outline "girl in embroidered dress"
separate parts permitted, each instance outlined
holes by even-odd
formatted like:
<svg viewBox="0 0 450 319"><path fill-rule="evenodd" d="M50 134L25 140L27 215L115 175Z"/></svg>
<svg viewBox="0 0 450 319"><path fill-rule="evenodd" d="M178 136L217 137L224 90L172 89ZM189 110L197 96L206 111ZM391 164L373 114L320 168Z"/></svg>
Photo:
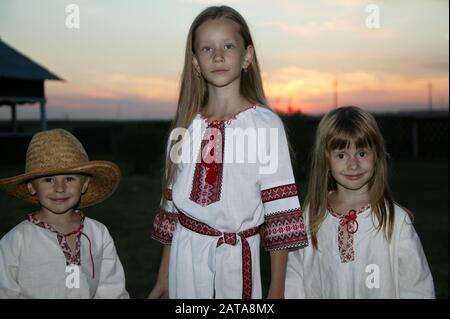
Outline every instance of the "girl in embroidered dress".
<svg viewBox="0 0 450 319"><path fill-rule="evenodd" d="M89 161L87 154L80 142L70 133L60 128L34 134L27 151L26 170L24 174L0 180L0 190L27 202L41 206L36 212L28 215L26 219L11 230L0 241L0 298L71 298L130 298L125 288L125 278L123 268L116 251L114 243L106 227L98 221L86 217L80 209L97 204L110 196L116 189L120 180L120 170L114 163L107 161Z"/></svg>
<svg viewBox="0 0 450 319"><path fill-rule="evenodd" d="M182 157L192 151L192 161L175 164L172 159L175 153L169 139L161 204L153 225L152 237L164 244L158 278L148 298L262 298L259 258L260 249L259 226L265 224L264 241L266 250L270 250L271 262L271 281L267 297L280 298L284 296L284 281L288 248L305 246L307 242L283 124L279 117L268 108L264 94L257 57L248 26L240 14L230 7L223 6L207 8L197 16L189 30L177 112L172 128L188 128L181 140ZM253 161L248 158L257 154L256 150L248 153L247 161L226 161L239 156L256 144L274 157L274 161ZM249 140L245 149L245 141L239 138L239 132L245 132ZM271 129L271 140L262 134L253 135ZM194 135L193 139L183 138Z"/></svg>
<svg viewBox="0 0 450 319"><path fill-rule="evenodd" d="M305 201L305 216L308 233L312 245L302 250L294 250L289 253L285 289L286 298L434 298L434 289L432 277L419 239L411 221L411 214L392 200L388 185L386 153L383 139L373 115L357 107L343 107L331 111L322 118L318 126L313 150L308 191Z"/></svg>

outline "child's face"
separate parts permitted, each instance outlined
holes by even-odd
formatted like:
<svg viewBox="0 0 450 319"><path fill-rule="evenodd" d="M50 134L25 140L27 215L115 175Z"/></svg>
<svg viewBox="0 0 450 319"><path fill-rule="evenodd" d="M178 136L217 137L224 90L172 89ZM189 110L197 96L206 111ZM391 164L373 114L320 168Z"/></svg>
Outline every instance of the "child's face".
<svg viewBox="0 0 450 319"><path fill-rule="evenodd" d="M196 38L194 46L195 54L193 58L193 65L196 71L201 73L209 84L218 87L224 87L232 83L239 81L242 69L249 67L253 59L253 46L244 47L244 41L239 32L239 27L237 23L225 18L218 18L220 19L208 20L200 25L196 31Z"/></svg>
<svg viewBox="0 0 450 319"><path fill-rule="evenodd" d="M89 182L89 177L75 174L71 174L69 175L58 175L42 177L27 183L28 189L31 195L36 195L42 208L46 209L46 210L55 214L63 214L74 209L80 199L82 194L86 192Z"/></svg>
<svg viewBox="0 0 450 319"><path fill-rule="evenodd" d="M354 191L368 191L368 184L374 173L374 154L372 150L368 148L356 148L353 143L349 148L340 150L334 150L329 153L329 160L331 173L336 181L338 189L341 188Z"/></svg>

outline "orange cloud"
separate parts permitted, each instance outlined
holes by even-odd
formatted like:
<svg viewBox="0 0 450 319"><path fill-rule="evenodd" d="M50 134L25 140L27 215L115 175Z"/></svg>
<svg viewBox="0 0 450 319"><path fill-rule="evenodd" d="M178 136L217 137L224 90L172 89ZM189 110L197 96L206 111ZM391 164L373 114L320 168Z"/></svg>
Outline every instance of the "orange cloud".
<svg viewBox="0 0 450 319"><path fill-rule="evenodd" d="M178 81L151 77L140 76L129 74L121 74L115 73L102 76L97 74L94 78L90 79L88 83L70 82L70 81L62 83L54 82L48 82L49 93L54 96L76 96L94 98L116 99L125 98L135 98L149 100L173 101L177 99L178 86Z"/></svg>
<svg viewBox="0 0 450 319"><path fill-rule="evenodd" d="M443 75L430 78L424 78L381 72L373 72L365 70L358 70L338 73L326 72L314 69L307 69L293 66L283 68L276 72L267 72L263 74L263 79L267 96L272 107L279 111L286 112L321 113L333 107L334 81L337 80L338 98L338 105L346 105L350 104L362 106L371 105L378 105L386 107L397 105L427 105L427 88L428 82L432 82L435 101L442 104L441 100L448 101L448 77ZM48 96L58 98L61 102L62 98L96 99L119 100L124 99L140 101L147 101L176 104L179 83L175 80L115 73L110 75L92 77L90 84L74 82L55 82L49 81L47 85Z"/></svg>
<svg viewBox="0 0 450 319"><path fill-rule="evenodd" d="M431 78L413 78L396 74L368 72L363 70L337 74L295 67L282 68L277 74L263 74L266 92L274 107L279 110L286 112L290 106L292 111L301 111L305 113L313 113L322 112L333 106L334 83L337 79L338 105L350 104L361 105L377 105L409 104L414 105L422 103L426 106L427 94L427 86L429 82L433 82L434 95L440 99L445 98L448 102L448 78L444 76Z"/></svg>

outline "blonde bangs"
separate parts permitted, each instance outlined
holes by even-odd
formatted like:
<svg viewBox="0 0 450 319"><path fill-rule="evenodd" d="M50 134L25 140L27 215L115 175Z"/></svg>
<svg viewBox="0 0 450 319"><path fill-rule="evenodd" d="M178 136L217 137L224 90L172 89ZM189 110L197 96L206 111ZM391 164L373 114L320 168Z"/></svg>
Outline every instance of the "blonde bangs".
<svg viewBox="0 0 450 319"><path fill-rule="evenodd" d="M336 118L336 119L328 132L328 138L326 138L326 149L328 152L334 150L340 150L350 148L351 146L355 146L355 148L367 148L372 149L375 145L375 135L372 131L367 129L370 126L364 121L359 121L353 117L343 118Z"/></svg>

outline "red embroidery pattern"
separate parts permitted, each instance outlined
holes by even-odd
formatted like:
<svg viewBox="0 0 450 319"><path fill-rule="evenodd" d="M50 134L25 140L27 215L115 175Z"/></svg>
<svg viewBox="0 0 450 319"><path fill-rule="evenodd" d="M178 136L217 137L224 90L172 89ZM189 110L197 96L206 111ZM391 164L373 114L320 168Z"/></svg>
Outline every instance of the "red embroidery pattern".
<svg viewBox="0 0 450 319"><path fill-rule="evenodd" d="M298 194L297 189L295 183L291 184L285 185L275 187L261 191L261 195L263 203L269 202L274 200L283 199L288 197L297 196Z"/></svg>
<svg viewBox="0 0 450 319"><path fill-rule="evenodd" d="M340 219L338 229L338 247L340 255L341 262L344 263L354 261L355 256L354 247L354 235L357 231L359 226L358 227L357 215L371 207L369 203L356 211L351 209L348 214L343 215L336 212L330 207L328 207L329 213L335 217ZM345 240L345 235L347 235L347 240Z"/></svg>
<svg viewBox="0 0 450 319"><path fill-rule="evenodd" d="M214 236L219 237L216 247L218 247L223 244L236 245L237 243L237 236L241 237L242 249L242 276L243 282L242 295L242 299L251 299L252 291L252 264L250 247L246 238L256 235L259 231L259 227L254 227L238 233L232 233L222 232L208 225L182 214L179 214L179 220L181 225L193 231L203 235Z"/></svg>
<svg viewBox="0 0 450 319"><path fill-rule="evenodd" d="M161 208L157 208L157 214L155 217L151 234L151 238L155 239L163 244L171 244L173 235L174 231L175 232L178 221L178 213L165 211Z"/></svg>
<svg viewBox="0 0 450 319"><path fill-rule="evenodd" d="M202 140L200 151L199 158L196 164L190 198L193 201L204 207L220 200L223 174L223 158L225 135L225 130L224 123L216 124L211 124L209 127L219 130L220 134L214 135L208 128L205 133L206 138ZM213 143L213 145L209 150L208 148ZM213 139L214 142L210 143Z"/></svg>
<svg viewBox="0 0 450 319"><path fill-rule="evenodd" d="M215 120L211 121L205 116L204 115L202 111L199 111L198 113L205 122L209 125L214 124L212 125L222 124L227 123L225 124L230 124L232 120L233 120L237 119L238 115L248 110L257 108L256 107L256 105L253 105L234 114L228 118L226 119L219 120Z"/></svg>
<svg viewBox="0 0 450 319"><path fill-rule="evenodd" d="M265 249L268 251L273 250L286 249L294 247L306 247L308 243L307 235L305 230L302 212L300 208L278 212L265 216L265 224L264 237Z"/></svg>
<svg viewBox="0 0 450 319"><path fill-rule="evenodd" d="M65 257L66 265L80 265L80 240L81 232L84 226L84 222L85 218L84 214L80 211L76 211L81 215L81 220L79 229L80 231L77 235L76 242L75 251L71 250L67 242L66 237L55 229L50 225L35 218L33 214L27 214L27 220L33 224L37 226L48 230L52 232L56 233L57 239Z"/></svg>
<svg viewBox="0 0 450 319"><path fill-rule="evenodd" d="M344 239L344 235L345 237L344 231L346 227L346 225L343 218L342 218L339 223L338 232L338 245L340 256L341 262L344 263L350 262L354 260L354 250L353 246L354 238L353 234L349 233L347 233L348 238L345 242Z"/></svg>

